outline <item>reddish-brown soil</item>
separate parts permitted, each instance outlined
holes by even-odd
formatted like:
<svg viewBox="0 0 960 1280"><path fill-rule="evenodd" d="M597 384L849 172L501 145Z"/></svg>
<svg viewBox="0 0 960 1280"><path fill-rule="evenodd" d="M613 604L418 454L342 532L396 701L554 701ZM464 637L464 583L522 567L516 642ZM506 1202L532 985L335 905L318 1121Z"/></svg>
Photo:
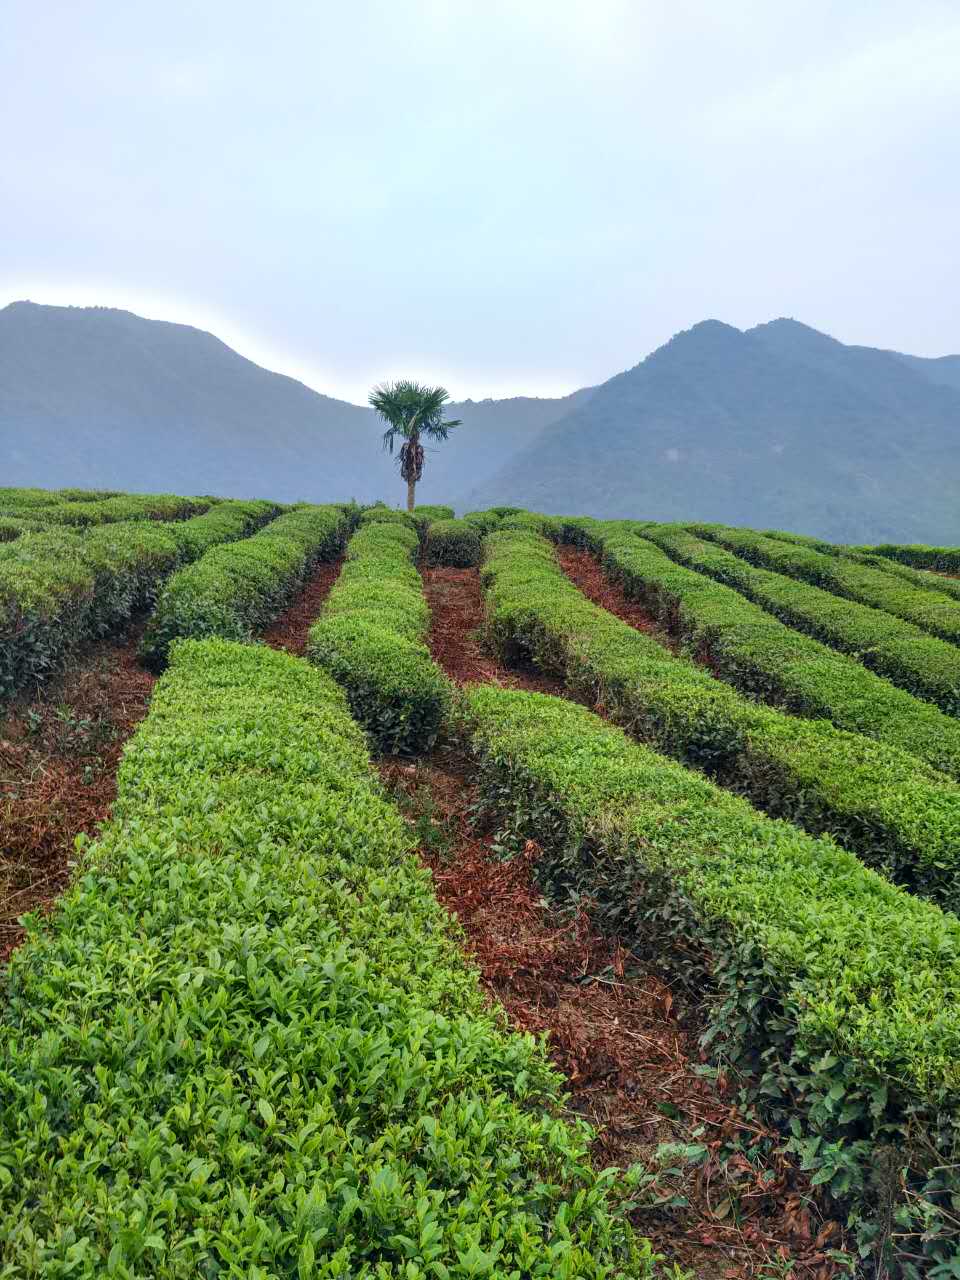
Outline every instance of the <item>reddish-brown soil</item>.
<svg viewBox="0 0 960 1280"><path fill-rule="evenodd" d="M507 670L483 648L480 635L485 615L478 570L474 568L427 568L422 571L425 595L432 611L432 624L429 643L433 658L457 683L484 682L548 693L563 694L562 682L533 669Z"/></svg>
<svg viewBox="0 0 960 1280"><path fill-rule="evenodd" d="M269 646L299 655L304 652L310 627L317 620L322 606L340 572L343 561L342 556L334 562L320 565L301 593L279 616L262 637Z"/></svg>
<svg viewBox="0 0 960 1280"><path fill-rule="evenodd" d="M22 697L8 708L0 723L0 961L5 960L23 933L17 918L30 911L47 909L69 880L77 834L92 833L108 815L115 793L116 770L124 743L146 713L155 679L136 664L140 631L135 628L123 642L105 641L93 647L34 698Z"/></svg>
<svg viewBox="0 0 960 1280"><path fill-rule="evenodd" d="M639 604L627 599L620 588L611 582L604 574L596 558L586 550L567 546L560 546L556 551L561 568L578 589L592 601L637 629L653 636L668 648L676 649L675 641L652 616Z"/></svg>
<svg viewBox="0 0 960 1280"><path fill-rule="evenodd" d="M651 1176L640 1193L636 1224L668 1258L704 1277L766 1277L789 1273L799 1280L823 1280L839 1271L829 1252L841 1243L840 1227L820 1218L808 1185L790 1161L775 1153L776 1142L753 1117L739 1114L725 1083L704 1070L694 1031L677 1023L670 988L613 940L600 936L585 913L562 918L545 902L534 880L539 848L529 841L522 856L504 860L492 846L493 835L475 830L473 815L477 797L470 766L455 746L445 745L419 764L385 764L381 773L414 825L441 901L458 918L487 993L505 1009L514 1027L547 1036L551 1057L567 1078L571 1108L598 1128L594 1158L603 1166L641 1163ZM528 673L519 679L483 650L476 634L484 613L476 570L426 570L423 578L433 612L432 652L456 681L482 680L558 693L557 683ZM671 1142L701 1150L691 1163L657 1148Z"/></svg>
<svg viewBox="0 0 960 1280"><path fill-rule="evenodd" d="M568 578L592 601L634 628L649 635L673 653L678 654L680 650L679 636L672 633L640 604L628 598L619 585L611 581L604 573L597 559L589 551L562 545L557 552L559 563ZM723 678L706 646L695 652L688 651L685 655L714 677Z"/></svg>

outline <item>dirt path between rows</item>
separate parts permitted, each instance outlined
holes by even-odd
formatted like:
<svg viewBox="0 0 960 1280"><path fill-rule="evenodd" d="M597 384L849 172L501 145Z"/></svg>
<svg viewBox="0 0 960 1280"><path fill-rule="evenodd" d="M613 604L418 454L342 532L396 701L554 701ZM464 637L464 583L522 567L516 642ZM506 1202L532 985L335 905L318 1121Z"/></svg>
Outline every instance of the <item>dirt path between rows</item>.
<svg viewBox="0 0 960 1280"><path fill-rule="evenodd" d="M556 547L558 563L568 578L591 601L626 622L637 630L648 634L674 653L678 647L677 640L658 623L656 619L637 602L628 600L620 588L609 581L595 557L587 550L567 545Z"/></svg>
<svg viewBox="0 0 960 1280"><path fill-rule="evenodd" d="M457 683L486 682L563 696L563 682L532 669L518 670L506 669L482 647L478 633L484 622L485 614L477 569L435 568L423 570L424 592L433 614L429 644L433 658Z"/></svg>
<svg viewBox="0 0 960 1280"><path fill-rule="evenodd" d="M771 1277L784 1275L789 1262L796 1280L824 1280L839 1273L828 1253L840 1243L840 1227L819 1217L808 1186L791 1162L774 1153L770 1133L752 1117L740 1114L725 1081L704 1067L693 1030L675 1018L670 988L618 943L594 930L586 913L562 914L545 901L535 879L539 847L531 840L521 854L507 859L494 847L495 833L476 830L473 813L477 795L472 766L455 744L448 743L417 764L384 764L381 775L414 826L440 901L458 918L488 995L505 1008L514 1027L548 1037L551 1058L567 1078L571 1109L598 1128L594 1156L600 1166L643 1164L647 1173L634 1222L670 1260L693 1270L698 1277ZM433 569L422 573L433 616L430 644L434 659L459 683L479 680L561 695L561 682L532 671L513 672L484 650L477 632L485 613L476 569Z"/></svg>
<svg viewBox="0 0 960 1280"><path fill-rule="evenodd" d="M340 573L343 562L343 555L336 560L319 566L298 596L277 618L261 639L268 645L301 656L305 649L310 628L317 619L328 594Z"/></svg>
<svg viewBox="0 0 960 1280"><path fill-rule="evenodd" d="M109 814L116 791L116 772L125 742L147 712L155 677L138 666L136 656L143 625L133 627L122 641L103 640L72 661L66 671L32 697L23 695L7 708L0 722L0 962L4 962L24 933L17 919L28 912L47 909L70 882L78 833L93 834Z"/></svg>

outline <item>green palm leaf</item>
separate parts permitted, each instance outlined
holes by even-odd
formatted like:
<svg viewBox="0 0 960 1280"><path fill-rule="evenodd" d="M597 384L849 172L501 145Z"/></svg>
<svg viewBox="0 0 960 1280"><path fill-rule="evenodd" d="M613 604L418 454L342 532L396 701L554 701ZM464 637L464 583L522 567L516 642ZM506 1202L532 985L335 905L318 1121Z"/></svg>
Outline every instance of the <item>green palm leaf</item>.
<svg viewBox="0 0 960 1280"><path fill-rule="evenodd" d="M421 477L424 459L421 437L441 441L447 440L450 430L460 425L462 421L443 419L444 408L450 396L444 387L430 387L411 380L399 380L376 385L370 393L369 404L386 424L382 439L383 449L393 454L395 443L402 441L398 459L402 476L408 483L408 508L413 506L413 487Z"/></svg>

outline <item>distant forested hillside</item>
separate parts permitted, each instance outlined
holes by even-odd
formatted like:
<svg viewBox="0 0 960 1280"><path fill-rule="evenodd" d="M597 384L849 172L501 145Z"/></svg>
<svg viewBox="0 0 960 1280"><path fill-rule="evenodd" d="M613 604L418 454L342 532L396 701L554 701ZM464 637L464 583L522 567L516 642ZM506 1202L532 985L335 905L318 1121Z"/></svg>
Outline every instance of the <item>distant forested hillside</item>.
<svg viewBox="0 0 960 1280"><path fill-rule="evenodd" d="M573 512L666 520L687 518L802 529L839 541L960 541L960 389L950 385L956 358L925 360L867 348L846 346L795 321L778 320L745 332L711 320L680 334L634 368L605 382L588 401L546 430L471 494L474 504L515 503L550 512Z"/></svg>
<svg viewBox="0 0 960 1280"><path fill-rule="evenodd" d="M382 427L369 409L319 394L294 379L265 370L208 333L188 326L149 320L115 309L55 307L18 302L0 310L0 465L4 485L107 487L139 491L206 492L235 496L265 495L283 501L304 497L406 500L393 461L380 450ZM461 496L543 428L591 394L587 390L562 399L522 398L454 404L450 412L464 421L464 429L430 456L418 495L423 502Z"/></svg>
<svg viewBox="0 0 960 1280"><path fill-rule="evenodd" d="M468 401L450 407L465 422L448 443L430 452L418 498L465 507L512 503L545 511L670 519L687 517L802 529L835 540L960 542L960 355L929 359L844 344L792 320L777 320L745 332L708 320L678 335L631 370L565 398ZM370 410L325 396L245 359L207 332L104 308L60 308L17 302L0 311L0 462L4 484L88 486L252 496L404 500L394 466L379 450L380 428Z"/></svg>

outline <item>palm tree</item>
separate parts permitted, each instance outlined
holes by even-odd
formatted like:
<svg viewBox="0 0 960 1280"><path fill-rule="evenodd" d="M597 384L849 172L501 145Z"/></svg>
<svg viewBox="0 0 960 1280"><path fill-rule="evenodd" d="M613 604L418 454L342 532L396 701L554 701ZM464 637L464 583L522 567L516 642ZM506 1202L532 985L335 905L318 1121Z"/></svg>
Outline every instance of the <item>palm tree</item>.
<svg viewBox="0 0 960 1280"><path fill-rule="evenodd" d="M459 420L443 420L443 409L449 398L448 393L443 387L429 387L407 380L377 385L370 394L369 403L388 426L383 436L383 448L393 454L395 440L402 439L398 458L401 476L407 483L407 510L412 512L415 504L415 488L422 475L424 463L424 449L421 443L421 437L437 440L446 440L451 429L462 424Z"/></svg>

